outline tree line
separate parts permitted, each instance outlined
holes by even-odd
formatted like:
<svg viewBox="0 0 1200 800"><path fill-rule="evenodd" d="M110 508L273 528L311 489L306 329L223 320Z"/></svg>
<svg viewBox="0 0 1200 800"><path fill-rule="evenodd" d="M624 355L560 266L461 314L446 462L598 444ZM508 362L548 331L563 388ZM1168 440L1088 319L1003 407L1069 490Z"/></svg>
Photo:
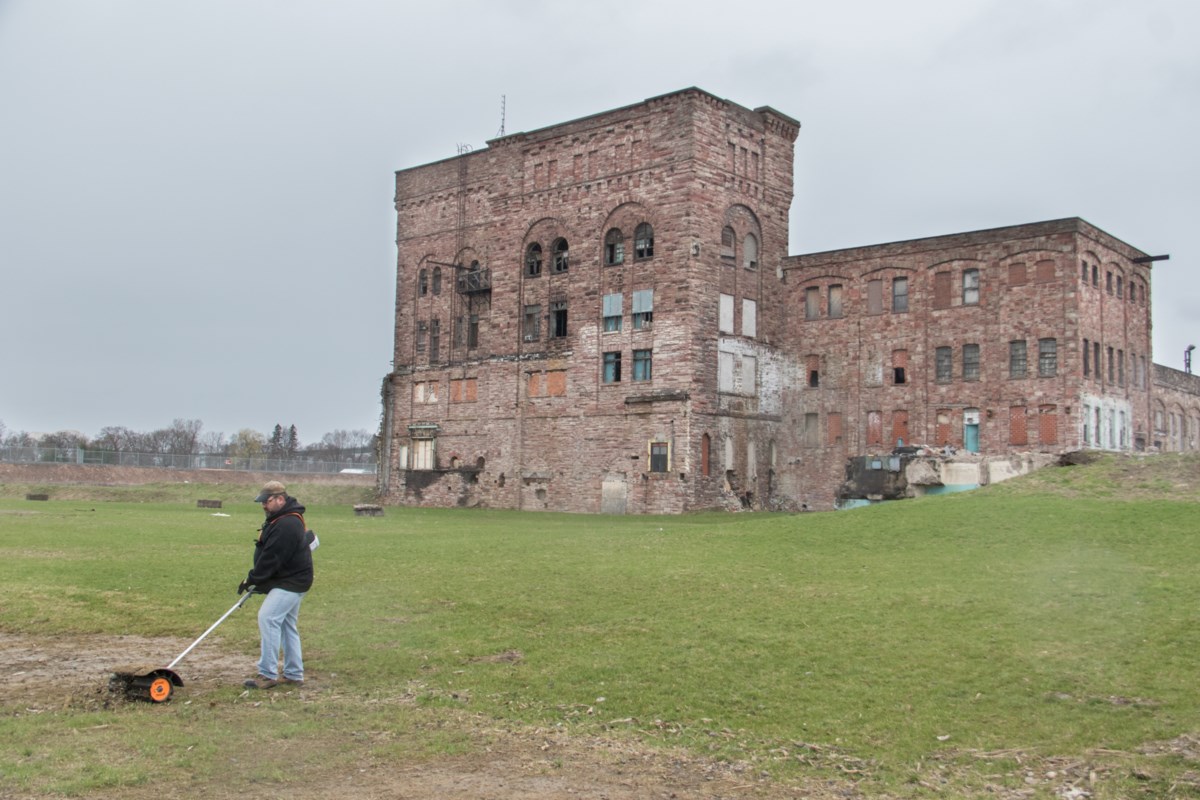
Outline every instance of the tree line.
<svg viewBox="0 0 1200 800"><path fill-rule="evenodd" d="M365 430L335 430L325 434L316 442L302 444L296 426L278 424L267 434L246 428L228 437L223 432L204 432L202 420L176 418L169 427L144 432L121 426L106 426L91 438L76 431L63 430L53 433L35 435L25 432L9 432L0 420L0 445L8 447L32 447L178 455L207 454L238 458L270 458L291 459L302 458L317 461L373 461L377 436Z"/></svg>

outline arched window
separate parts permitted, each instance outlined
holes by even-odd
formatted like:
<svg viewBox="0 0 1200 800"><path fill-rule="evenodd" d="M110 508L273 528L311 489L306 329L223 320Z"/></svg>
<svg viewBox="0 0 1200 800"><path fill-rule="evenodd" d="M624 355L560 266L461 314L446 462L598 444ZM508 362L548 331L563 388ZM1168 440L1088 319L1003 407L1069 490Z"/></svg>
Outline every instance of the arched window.
<svg viewBox="0 0 1200 800"><path fill-rule="evenodd" d="M528 277L533 277L540 276L542 269L542 249L539 243L534 242L529 245L526 253L525 264L525 272Z"/></svg>
<svg viewBox="0 0 1200 800"><path fill-rule="evenodd" d="M635 230L635 235L634 254L635 260L647 259L653 257L654 251L654 236L652 227L647 223L640 223Z"/></svg>
<svg viewBox="0 0 1200 800"><path fill-rule="evenodd" d="M439 295L441 291L442 277L442 271L440 267L436 267L433 271L432 284L432 293L435 295Z"/></svg>
<svg viewBox="0 0 1200 800"><path fill-rule="evenodd" d="M752 234L747 234L744 241L743 264L747 269L756 269L758 266L758 239Z"/></svg>
<svg viewBox="0 0 1200 800"><path fill-rule="evenodd" d="M424 269L419 270L418 287L418 292L419 296L425 296L428 292L428 271Z"/></svg>
<svg viewBox="0 0 1200 800"><path fill-rule="evenodd" d="M567 240L563 238L558 238L553 245L554 262L553 260L554 272L559 273L567 271L569 258L568 253L569 249Z"/></svg>
<svg viewBox="0 0 1200 800"><path fill-rule="evenodd" d="M711 444L711 440L708 433L703 433L701 440L701 474L705 477L710 476L711 472L710 454Z"/></svg>
<svg viewBox="0 0 1200 800"><path fill-rule="evenodd" d="M622 232L618 228L613 228L606 235L605 240L604 263L610 266L623 264L624 258L624 240Z"/></svg>

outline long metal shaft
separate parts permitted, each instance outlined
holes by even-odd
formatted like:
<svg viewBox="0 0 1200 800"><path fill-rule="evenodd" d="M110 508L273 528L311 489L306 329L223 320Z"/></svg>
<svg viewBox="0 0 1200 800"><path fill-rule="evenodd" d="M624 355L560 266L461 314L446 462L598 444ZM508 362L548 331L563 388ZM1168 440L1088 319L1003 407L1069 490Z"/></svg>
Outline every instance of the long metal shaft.
<svg viewBox="0 0 1200 800"><path fill-rule="evenodd" d="M236 604L227 611L202 634L186 649L165 668L170 670L178 663L200 643L205 638L229 616L243 605L251 597L251 592L247 590L239 599Z"/></svg>

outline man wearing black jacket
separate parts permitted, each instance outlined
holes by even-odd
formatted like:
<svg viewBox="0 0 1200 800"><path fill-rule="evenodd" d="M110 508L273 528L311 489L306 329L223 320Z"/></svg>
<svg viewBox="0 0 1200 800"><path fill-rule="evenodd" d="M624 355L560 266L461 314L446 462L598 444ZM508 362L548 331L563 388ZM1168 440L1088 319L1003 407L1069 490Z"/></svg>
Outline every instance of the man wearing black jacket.
<svg viewBox="0 0 1200 800"><path fill-rule="evenodd" d="M266 595L258 614L261 648L257 677L245 681L246 688L269 689L281 684L298 686L303 684L304 676L301 642L297 625L301 601L313 582L313 562L303 515L305 507L287 493L283 483L272 481L265 484L255 501L262 505L266 518L255 546L253 566L238 588L239 594L249 589ZM279 671L279 660L281 649L283 657L282 678Z"/></svg>

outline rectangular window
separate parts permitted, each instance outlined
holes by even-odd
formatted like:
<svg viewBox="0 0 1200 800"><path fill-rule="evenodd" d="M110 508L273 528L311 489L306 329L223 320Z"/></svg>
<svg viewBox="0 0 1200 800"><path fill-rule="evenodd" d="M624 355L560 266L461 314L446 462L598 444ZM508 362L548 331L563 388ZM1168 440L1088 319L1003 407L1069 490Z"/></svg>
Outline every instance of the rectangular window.
<svg viewBox="0 0 1200 800"><path fill-rule="evenodd" d="M479 316L473 313L469 318L468 334L467 339L467 347L473 349L478 347L479 341Z"/></svg>
<svg viewBox="0 0 1200 800"><path fill-rule="evenodd" d="M1123 350L1117 350L1117 359L1118 371L1117 382L1119 386L1125 386L1125 359Z"/></svg>
<svg viewBox="0 0 1200 800"><path fill-rule="evenodd" d="M632 322L634 330L646 329L650 328L653 320L654 289L634 290L632 301Z"/></svg>
<svg viewBox="0 0 1200 800"><path fill-rule="evenodd" d="M1009 265L1008 274L1008 282L1010 286L1014 286L1023 285L1027 282L1026 267L1025 263L1014 263Z"/></svg>
<svg viewBox="0 0 1200 800"><path fill-rule="evenodd" d="M1009 425L1010 445L1023 446L1028 445L1027 418L1027 414L1025 406L1011 406L1009 414Z"/></svg>
<svg viewBox="0 0 1200 800"><path fill-rule="evenodd" d="M1009 342L1010 348L1009 378L1024 378L1027 374L1027 343L1023 340L1015 340Z"/></svg>
<svg viewBox="0 0 1200 800"><path fill-rule="evenodd" d="M639 349L633 351L633 368L632 381L650 381L652 378L652 351L649 349Z"/></svg>
<svg viewBox="0 0 1200 800"><path fill-rule="evenodd" d="M815 412L806 412L804 418L804 427L802 433L802 441L804 446L814 447L819 444L819 415Z"/></svg>
<svg viewBox="0 0 1200 800"><path fill-rule="evenodd" d="M806 357L806 364L808 376L808 385L811 389L819 387L820 356L816 355L810 355Z"/></svg>
<svg viewBox="0 0 1200 800"><path fill-rule="evenodd" d="M963 271L962 301L964 305L975 305L979 303L980 297L980 274L978 269L968 269Z"/></svg>
<svg viewBox="0 0 1200 800"><path fill-rule="evenodd" d="M882 289L883 281L879 279L868 280L867 287L867 313L873 315L883 313L882 298Z"/></svg>
<svg viewBox="0 0 1200 800"><path fill-rule="evenodd" d="M620 331L622 327L623 305L623 295L618 293L604 295L603 300L603 314L604 332L615 332Z"/></svg>
<svg viewBox="0 0 1200 800"><path fill-rule="evenodd" d="M754 396L757 395L757 360L755 356L743 355L741 361L741 394Z"/></svg>
<svg viewBox="0 0 1200 800"><path fill-rule="evenodd" d="M962 349L963 367L963 372L962 377L964 381L978 381L980 377L980 349L978 344L964 344Z"/></svg>
<svg viewBox="0 0 1200 800"><path fill-rule="evenodd" d="M952 443L953 433L953 428L952 415L950 409L938 409L936 413L935 446L943 446Z"/></svg>
<svg viewBox="0 0 1200 800"><path fill-rule="evenodd" d="M749 299L743 299L742 304L742 335L748 337L756 337L757 320L756 309L756 301Z"/></svg>
<svg viewBox="0 0 1200 800"><path fill-rule="evenodd" d="M1057 340L1054 338L1044 338L1038 340L1038 369L1039 377L1054 377L1057 372Z"/></svg>
<svg viewBox="0 0 1200 800"><path fill-rule="evenodd" d="M416 348L417 352L424 352L426 348L426 342L428 331L428 326L426 321L419 321L417 325Z"/></svg>
<svg viewBox="0 0 1200 800"><path fill-rule="evenodd" d="M935 377L937 382L948 382L952 380L952 348L944 346L936 348L935 355Z"/></svg>
<svg viewBox="0 0 1200 800"><path fill-rule="evenodd" d="M669 469L669 445L665 442L652 442L649 444L650 466L650 471L656 473L666 473Z"/></svg>
<svg viewBox="0 0 1200 800"><path fill-rule="evenodd" d="M830 446L842 443L842 417L841 412L829 412L827 415L827 442Z"/></svg>
<svg viewBox="0 0 1200 800"><path fill-rule="evenodd" d="M1106 290L1109 295L1113 294L1113 273L1109 270L1106 274Z"/></svg>
<svg viewBox="0 0 1200 800"><path fill-rule="evenodd" d="M830 318L843 318L842 297L842 285L838 284L833 284L828 287L828 304Z"/></svg>
<svg viewBox="0 0 1200 800"><path fill-rule="evenodd" d="M454 403L477 402L477 378L465 378L463 379L452 379L450 382L450 395L449 402Z"/></svg>
<svg viewBox="0 0 1200 800"><path fill-rule="evenodd" d="M551 303L552 331L552 336L558 338L566 337L568 334L567 317L567 305L566 301L556 301Z"/></svg>
<svg viewBox="0 0 1200 800"><path fill-rule="evenodd" d="M910 442L908 427L908 414L907 410L894 410L892 414L892 442L898 447Z"/></svg>
<svg viewBox="0 0 1200 800"><path fill-rule="evenodd" d="M908 301L908 279L901 277L893 279L892 288L892 309L893 313L902 313L907 312L909 308Z"/></svg>
<svg viewBox="0 0 1200 800"><path fill-rule="evenodd" d="M1052 260L1045 260L1037 262L1036 267L1035 280L1039 283L1052 283L1055 279L1055 262Z"/></svg>
<svg viewBox="0 0 1200 800"><path fill-rule="evenodd" d="M603 383L616 383L621 381L621 351L613 351L611 352L605 352L603 356Z"/></svg>
<svg viewBox="0 0 1200 800"><path fill-rule="evenodd" d="M893 382L897 385L901 385L907 383L907 350L895 350L892 354Z"/></svg>
<svg viewBox="0 0 1200 800"><path fill-rule="evenodd" d="M934 308L948 308L951 304L952 274L948 271L936 273L934 277Z"/></svg>
<svg viewBox="0 0 1200 800"><path fill-rule="evenodd" d="M524 311L524 324L521 329L524 334L524 341L529 342L536 342L541 336L541 305L537 306L526 306L526 311Z"/></svg>
<svg viewBox="0 0 1200 800"><path fill-rule="evenodd" d="M1115 378L1115 365L1114 348L1110 346L1107 349L1107 371L1108 383L1113 383Z"/></svg>
<svg viewBox="0 0 1200 800"><path fill-rule="evenodd" d="M726 294L720 294L719 301L719 331L722 333L728 333L732 334L734 331L734 299L732 295Z"/></svg>
<svg viewBox="0 0 1200 800"><path fill-rule="evenodd" d="M718 366L718 388L720 392L729 393L733 392L734 388L734 368L735 358L733 352L719 351Z"/></svg>
<svg viewBox="0 0 1200 800"><path fill-rule="evenodd" d="M1090 374L1090 352L1091 348L1088 338L1083 340L1082 356L1083 355L1082 363L1083 375L1086 379Z"/></svg>
<svg viewBox="0 0 1200 800"><path fill-rule="evenodd" d="M818 287L810 287L805 290L805 317L808 321L820 318L820 291Z"/></svg>
<svg viewBox="0 0 1200 800"><path fill-rule="evenodd" d="M437 360L440 347L440 320L435 318L430 321L429 340L429 359L431 363Z"/></svg>
<svg viewBox="0 0 1200 800"><path fill-rule="evenodd" d="M435 459L434 455L435 447L435 440L431 438L422 438L412 440L412 448L411 452L412 462L411 468L414 470L432 470L435 466Z"/></svg>
<svg viewBox="0 0 1200 800"><path fill-rule="evenodd" d="M554 397L559 397L566 396L566 382L567 370L551 370L547 372L546 381L547 395Z"/></svg>
<svg viewBox="0 0 1200 800"><path fill-rule="evenodd" d="M875 445L882 445L883 441L882 420L882 415L880 411L868 411L867 416L867 431L866 442L868 446Z"/></svg>

